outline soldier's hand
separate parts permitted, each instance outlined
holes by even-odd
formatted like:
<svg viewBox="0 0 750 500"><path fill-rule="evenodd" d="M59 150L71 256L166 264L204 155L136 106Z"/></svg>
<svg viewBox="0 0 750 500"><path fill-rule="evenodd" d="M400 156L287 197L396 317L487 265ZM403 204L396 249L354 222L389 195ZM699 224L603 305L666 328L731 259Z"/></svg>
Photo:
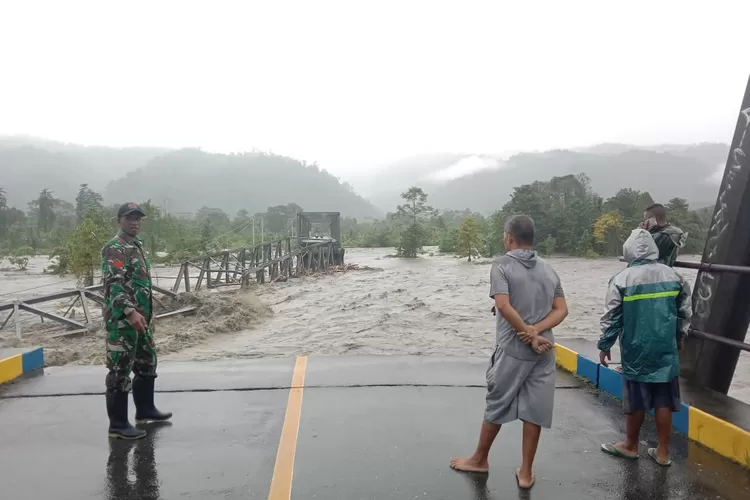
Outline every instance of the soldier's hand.
<svg viewBox="0 0 750 500"><path fill-rule="evenodd" d="M127 319L131 326L139 333L145 333L147 329L147 324L145 318L139 312L134 310L129 314Z"/></svg>

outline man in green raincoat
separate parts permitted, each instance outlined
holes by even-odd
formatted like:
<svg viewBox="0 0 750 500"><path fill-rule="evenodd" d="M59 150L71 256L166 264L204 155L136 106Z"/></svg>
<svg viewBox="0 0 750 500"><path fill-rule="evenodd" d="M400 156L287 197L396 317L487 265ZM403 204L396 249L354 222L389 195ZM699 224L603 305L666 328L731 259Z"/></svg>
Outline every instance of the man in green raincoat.
<svg viewBox="0 0 750 500"><path fill-rule="evenodd" d="M689 321L692 311L690 285L671 267L659 262L659 247L646 229L634 229L623 246L623 254L629 266L610 280L605 301L605 312L601 320L602 335L598 343L601 364L606 367L611 358L610 350L619 337L621 354L623 383L623 411L626 415L627 435L625 441L602 445L602 450L616 456L635 459L639 456L639 434L647 411L654 409L658 434L658 448L648 448L648 455L661 465L670 465L669 442L672 425L672 413L680 410L679 354L689 327Z"/></svg>
<svg viewBox="0 0 750 500"><path fill-rule="evenodd" d="M145 436L146 432L131 425L128 419L128 395L131 388L136 409L135 420L139 423L168 420L173 414L160 412L154 405L154 384L156 376L157 356L152 329L153 311L152 288L149 263L141 241L138 237L144 212L134 203L126 203L117 210L119 233L102 248L102 274L104 289L105 306L103 312L107 332L106 349L107 353L106 400L107 410L110 421L109 437L124 439L138 439ZM131 382L130 376L132 371L136 375Z"/></svg>

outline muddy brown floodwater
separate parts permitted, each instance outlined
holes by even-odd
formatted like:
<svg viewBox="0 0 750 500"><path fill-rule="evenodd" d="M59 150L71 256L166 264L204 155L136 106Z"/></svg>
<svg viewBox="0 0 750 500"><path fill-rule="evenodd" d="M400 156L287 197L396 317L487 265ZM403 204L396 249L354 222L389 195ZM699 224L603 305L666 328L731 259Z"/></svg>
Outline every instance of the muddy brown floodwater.
<svg viewBox="0 0 750 500"><path fill-rule="evenodd" d="M199 344L162 355L162 360L209 360L227 358L250 358L306 354L317 355L407 354L416 355L490 355L494 346L494 318L491 313L492 302L488 295L490 259L469 263L449 255L437 255L408 260L385 257L393 249L348 249L346 261L377 269L343 272L259 286L255 292L262 303L271 308L272 313L247 330L206 336ZM565 257L548 258L561 277L570 308L570 315L556 330L556 336L562 343L565 338L580 337L595 340L599 337L599 318L602 311L604 295L609 278L625 266L616 259L589 260ZM46 283L45 289L22 293L49 293L66 285L55 286L53 277L38 276L0 281L0 294ZM750 403L750 355L742 353L730 394ZM163 276L177 276L174 269L158 268L159 284L170 287L174 281ZM692 285L697 272L679 269ZM684 256L684 260L700 261L698 256Z"/></svg>
<svg viewBox="0 0 750 500"><path fill-rule="evenodd" d="M489 259L470 263L448 255L429 256L413 260L387 258L390 249L350 249L346 255L346 262L380 268L380 271L356 271L309 279L297 280L260 287L258 297L274 311L274 315L257 328L235 334L212 338L210 342L171 354L164 359L198 360L307 354L340 355L375 354L448 355L490 355L494 346L494 318L491 313L492 301L489 297ZM549 260L562 278L571 313L556 330L556 337L562 342L565 338L578 337L596 340L600 335L599 323L606 287L610 277L625 266L617 259L588 260L578 258L554 257ZM750 357L744 352L737 369L731 394L750 402ZM690 270L679 270L692 285L697 273ZM682 258L699 262L699 256Z"/></svg>

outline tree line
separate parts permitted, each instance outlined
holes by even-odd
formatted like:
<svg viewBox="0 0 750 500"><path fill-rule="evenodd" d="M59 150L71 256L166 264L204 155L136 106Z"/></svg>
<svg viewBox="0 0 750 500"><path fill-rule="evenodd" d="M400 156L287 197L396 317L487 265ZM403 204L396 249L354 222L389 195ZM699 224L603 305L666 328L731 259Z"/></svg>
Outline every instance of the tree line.
<svg viewBox="0 0 750 500"><path fill-rule="evenodd" d="M622 242L641 220L644 208L655 201L648 192L624 188L606 200L593 192L586 175L569 175L515 187L509 202L488 216L466 210L437 211L428 204L428 196L420 187L412 187L401 195L403 203L381 220L360 221L350 217L341 218L342 243L349 247L395 247L400 257L417 257L428 246L438 246L441 252L454 252L462 257L493 256L503 250L503 229L505 221L510 215L521 213L531 216L537 225L537 249L544 255L558 253L589 258L620 255ZM0 188L0 259L23 269L32 255L51 255L54 263L49 270L59 274L73 274L83 283L93 283L94 274L98 268L101 248L115 233L115 206L105 206L101 195L86 184L81 184L74 204L56 198L52 190L44 189L29 203L26 211L8 206L5 189ZM194 214L171 214L149 199L138 203L148 215L143 224L141 237L152 260L156 262L177 262L205 253L267 241L294 234L295 217L304 208L294 203L270 207L263 213L250 214L247 210L240 210L233 217L218 208L203 207ZM689 233L684 253L702 253L711 214L711 207L692 210L683 198L673 198L666 203L670 221Z"/></svg>
<svg viewBox="0 0 750 500"><path fill-rule="evenodd" d="M117 233L115 215L119 205L105 206L102 195L85 184L81 184L74 204L55 198L53 190L43 189L35 200L29 202L27 211L8 206L4 188L0 188L0 263L5 260L18 269L25 269L30 257L36 255L49 255L53 262L48 271L62 275L73 274L84 284L91 284L100 265L101 247ZM240 210L233 218L218 208L203 207L194 214L171 214L150 200L137 202L147 216L143 219L141 237L151 260L155 262L179 262L192 257L225 249L242 247L257 242L272 240L292 234L292 225L301 207L293 203L271 207L262 213L251 214L246 210Z"/></svg>
<svg viewBox="0 0 750 500"><path fill-rule="evenodd" d="M555 177L548 181L539 181L515 187L509 201L502 207L487 217L467 210L438 212L428 205L428 196L421 188L413 187L401 195L404 203L382 221L360 224L350 220L342 224L344 242L350 246L369 247L396 247L400 256L413 257L422 252L425 246L438 246L441 252L454 252L463 257L492 256L502 251L504 223L513 214L527 214L535 220L537 248L544 256L558 253L589 258L620 255L622 244L629 234L641 221L645 208L655 202L647 191L622 188L612 197L605 199L592 191L588 176L581 174ZM689 234L683 253L702 253L713 207L692 210L684 198L673 198L664 203L670 222Z"/></svg>

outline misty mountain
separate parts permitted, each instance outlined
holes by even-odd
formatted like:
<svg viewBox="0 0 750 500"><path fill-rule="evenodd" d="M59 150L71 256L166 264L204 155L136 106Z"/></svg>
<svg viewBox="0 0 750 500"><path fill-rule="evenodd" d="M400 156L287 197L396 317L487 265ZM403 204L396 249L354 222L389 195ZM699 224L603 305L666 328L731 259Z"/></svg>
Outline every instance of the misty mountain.
<svg viewBox="0 0 750 500"><path fill-rule="evenodd" d="M344 215L365 218L383 215L374 206L353 192L352 188L316 166L285 157L261 153L211 154L195 149L176 150L140 147L118 148L69 144L28 136L0 137L0 188L4 189L9 205L26 211L29 201L36 199L43 188L51 189L55 197L73 203L81 183L85 183L103 195L105 203L116 204L126 200L143 201L151 199L153 203L164 205L171 212L195 213L204 206L221 209L232 215L242 208L252 213L266 210L269 206L282 205L293 202L310 211L340 211Z"/></svg>
<svg viewBox="0 0 750 500"><path fill-rule="evenodd" d="M306 210L337 211L360 218L376 217L393 210L402 202L400 194L415 184L428 192L430 204L439 209L468 209L488 213L500 208L507 202L515 186L569 174L585 173L590 177L592 189L604 197L612 196L623 187L649 191L658 202L677 197L686 198L692 207L711 206L715 203L720 177L715 176L726 161L729 145L721 144L632 146L625 144L602 144L581 148L516 154L506 159L492 156L449 153L413 156L373 171L363 188L367 188L368 201L355 193L352 188L319 168L291 158L261 153L211 154L195 149L176 150L143 147L117 148L71 144L24 136L0 137L0 187L5 190L9 205L25 210L28 202L36 198L42 189L51 189L56 197L73 203L80 184L88 183L91 188L102 193L107 203L151 200L166 207L170 212L196 212L203 206L221 209L232 215L242 208L252 212L265 211L267 207L295 202ZM450 180L440 179L438 174L476 164L485 164L488 168Z"/></svg>
<svg viewBox="0 0 750 500"><path fill-rule="evenodd" d="M85 146L26 136L0 136L0 186L5 190L9 205L25 210L29 201L36 199L42 189L48 188L53 191L55 197L71 202L75 200L80 184L87 183L95 190L102 191L110 181L129 171L135 170L143 166L154 157L169 151L163 148L132 147L128 148L115 148L100 146Z"/></svg>
<svg viewBox="0 0 750 500"><path fill-rule="evenodd" d="M295 202L307 211L339 211L344 216L363 218L383 216L380 211L353 191L350 185L340 183L338 179L314 164L310 165L288 157L258 152L231 154L208 153L197 149L181 149L154 158L145 166L110 183L104 191L104 199L111 203L120 203L129 200L141 201L150 199L154 203L165 206L170 213L195 213L202 207L219 208L232 215L243 209L252 213L265 211L268 207Z"/></svg>
<svg viewBox="0 0 750 500"><path fill-rule="evenodd" d="M399 160L383 167L373 170L369 177L359 184L367 194L366 198L379 208L386 212L394 211L397 205L401 204L404 200L399 195L413 186L420 186L429 189L437 184L437 180L433 178L435 174L457 163L469 155L454 153L437 153L431 154L418 155Z"/></svg>
<svg viewBox="0 0 750 500"><path fill-rule="evenodd" d="M664 202L673 197L683 197L694 207L709 206L715 204L720 178L715 176L726 161L729 148L727 144L662 145L639 147L622 144L601 144L595 146L573 150L557 150L535 153L522 153L511 156L498 167L487 169L446 182L429 180L434 173L448 168L449 155L442 161L436 161L432 170L420 163L419 168L420 178L412 181L428 192L430 204L439 209L468 209L488 213L500 208L507 202L514 187L540 180L548 180L556 176L584 173L590 177L593 190L605 198L613 195L623 187L649 191L655 200ZM400 187L389 191L381 191L369 198L383 208L394 209L398 201ZM408 164L400 163L401 172L409 172ZM402 178L403 183L408 183L408 179Z"/></svg>

